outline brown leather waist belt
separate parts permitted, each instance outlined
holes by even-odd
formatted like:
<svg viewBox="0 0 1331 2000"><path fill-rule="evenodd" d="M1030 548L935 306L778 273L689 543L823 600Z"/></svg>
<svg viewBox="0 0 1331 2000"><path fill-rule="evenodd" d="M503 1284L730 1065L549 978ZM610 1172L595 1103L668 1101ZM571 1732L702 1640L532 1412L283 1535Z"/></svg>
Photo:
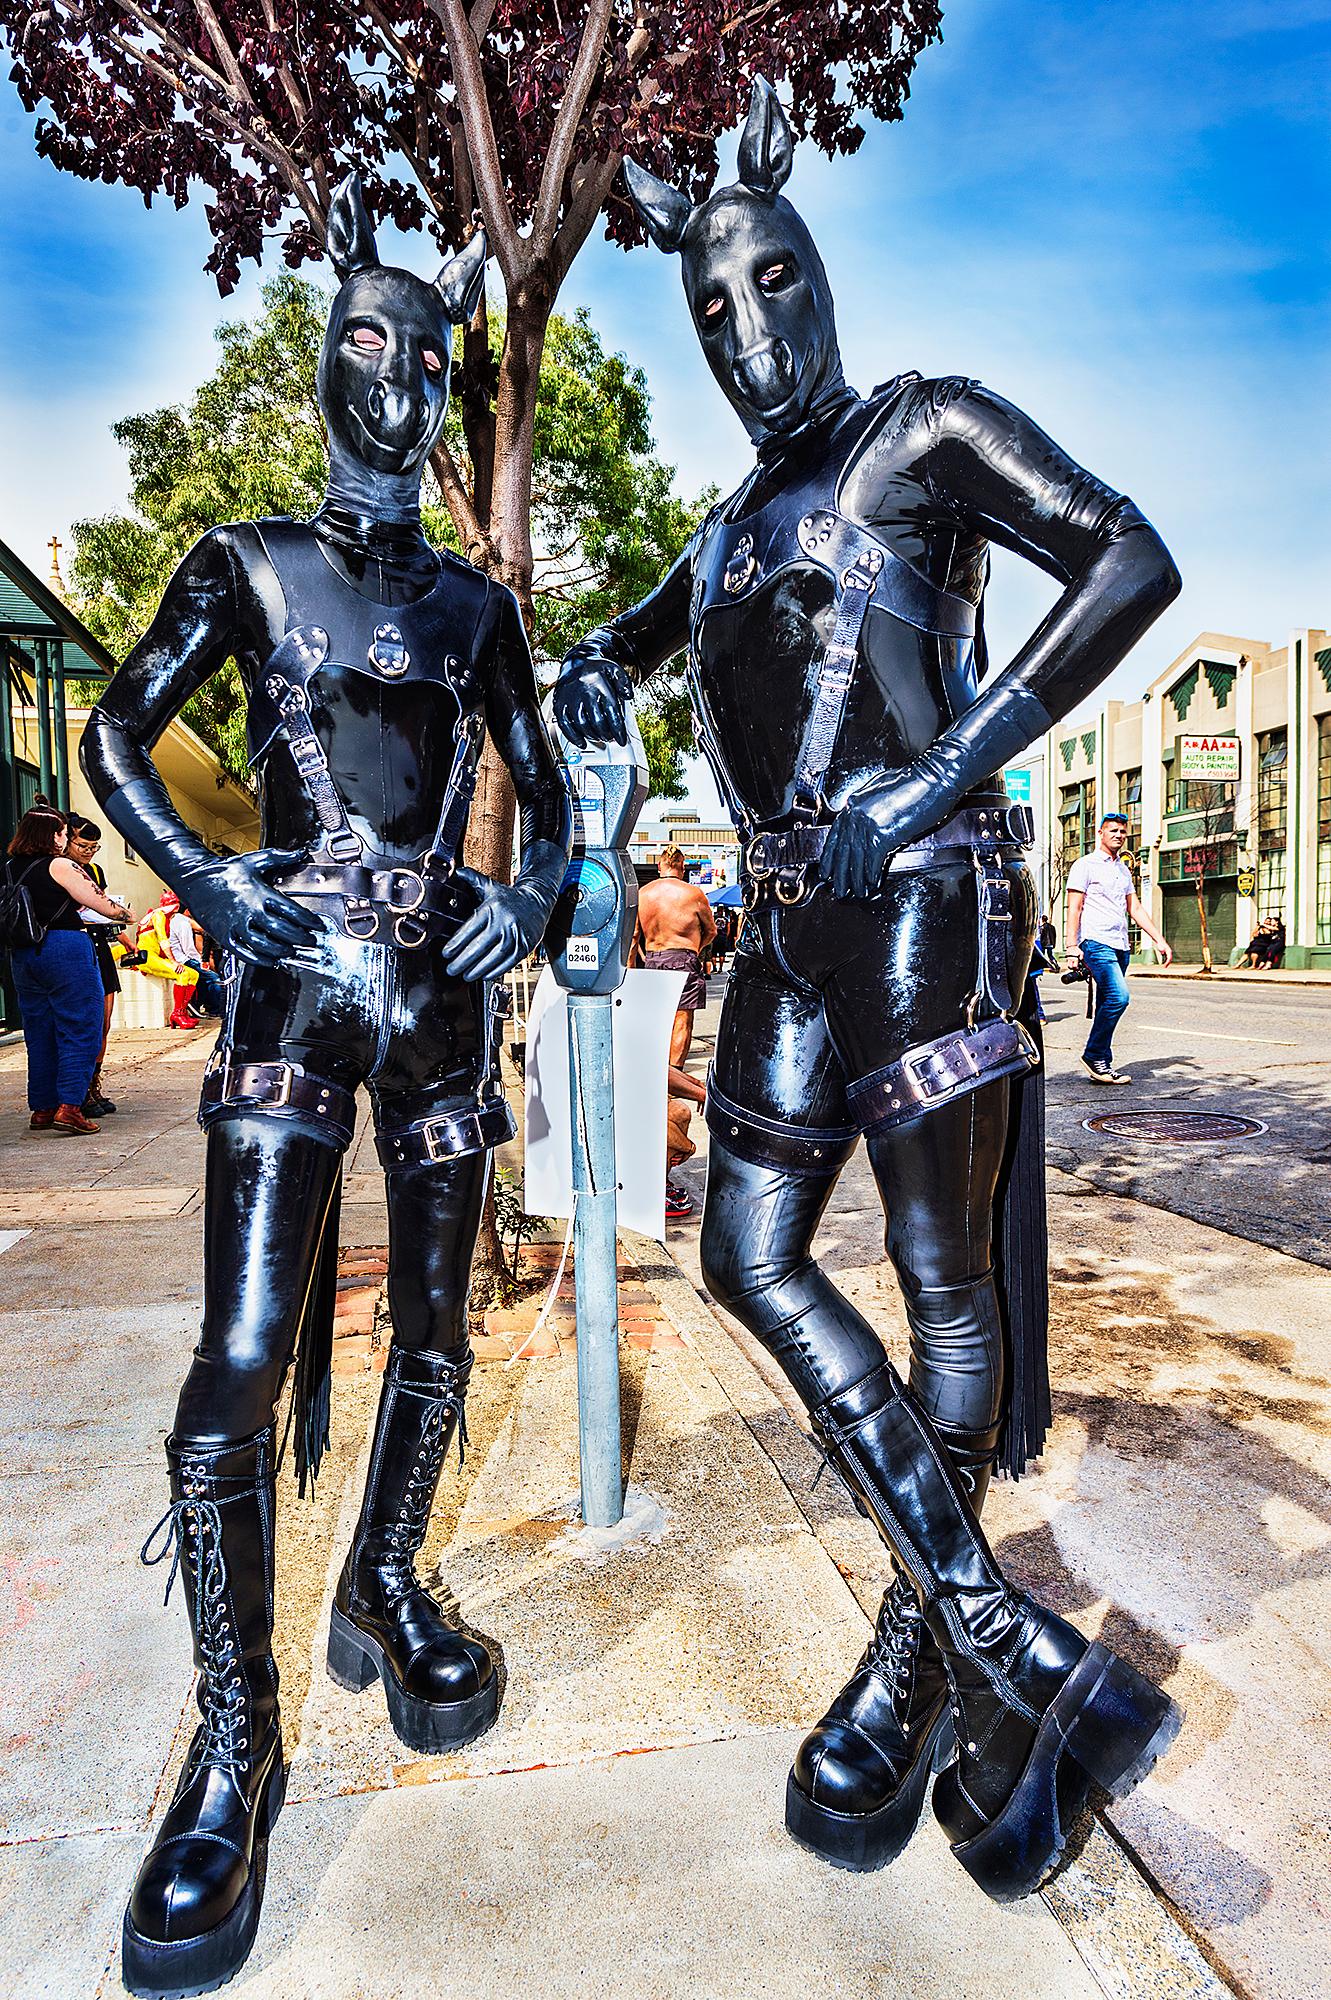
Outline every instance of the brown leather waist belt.
<svg viewBox="0 0 1331 2000"><path fill-rule="evenodd" d="M974 852L999 853L1006 849L1020 850L1030 846L1034 840L1033 814L1025 804L999 804L964 807L930 835L892 855L886 869L888 875L913 872L954 862L969 862ZM769 883L776 900L789 906L806 900L816 885L808 880L808 870L821 855L831 831L830 821L755 834L743 851L740 870L746 878L746 905L754 908L762 896L748 897L749 882L761 889Z"/></svg>
<svg viewBox="0 0 1331 2000"><path fill-rule="evenodd" d="M448 935L479 906L474 888L451 871L425 865L376 868L315 859L273 878L275 885L298 901L312 901L323 915L325 898L336 902L332 915L345 936L361 941L417 949L433 936Z"/></svg>

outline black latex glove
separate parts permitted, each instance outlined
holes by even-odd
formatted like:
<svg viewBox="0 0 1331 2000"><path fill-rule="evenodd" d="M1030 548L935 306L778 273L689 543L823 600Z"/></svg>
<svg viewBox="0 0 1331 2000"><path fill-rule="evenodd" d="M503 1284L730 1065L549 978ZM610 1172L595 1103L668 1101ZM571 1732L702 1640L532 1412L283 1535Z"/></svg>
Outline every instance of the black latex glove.
<svg viewBox="0 0 1331 2000"><path fill-rule="evenodd" d="M612 742L623 745L628 741L624 705L633 693L633 683L620 665L589 641L569 651L553 691L553 712L556 725L564 737L580 749Z"/></svg>
<svg viewBox="0 0 1331 2000"><path fill-rule="evenodd" d="M265 849L261 857L235 856L215 860L180 874L175 881L184 906L218 944L255 963L276 966L285 962L294 950L314 944L326 933L322 920L263 879L267 871L297 866L305 857L294 851Z"/></svg>
<svg viewBox="0 0 1331 2000"><path fill-rule="evenodd" d="M885 781L848 799L837 815L817 865L817 875L838 899L866 898L878 892L891 856L940 827L959 807L963 799L1051 726L1052 717L1028 688L999 684L987 690L982 698L924 752Z"/></svg>
<svg viewBox="0 0 1331 2000"><path fill-rule="evenodd" d="M558 880L551 886L544 878L530 879L521 874L513 885L504 885L466 867L457 869L457 878L470 884L480 897L480 907L466 919L444 949L443 966L450 975L470 981L496 978L529 955L544 933L559 886ZM561 858L559 880L564 872Z"/></svg>

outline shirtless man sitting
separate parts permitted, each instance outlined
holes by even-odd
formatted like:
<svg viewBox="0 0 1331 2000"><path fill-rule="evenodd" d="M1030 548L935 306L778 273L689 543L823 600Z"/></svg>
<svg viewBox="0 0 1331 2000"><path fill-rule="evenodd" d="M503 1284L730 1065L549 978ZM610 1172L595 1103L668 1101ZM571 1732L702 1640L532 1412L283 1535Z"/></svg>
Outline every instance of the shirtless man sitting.
<svg viewBox="0 0 1331 2000"><path fill-rule="evenodd" d="M658 970L684 970L687 974L671 1033L670 1065L682 1068L691 1044L694 1012L706 1003L706 983L702 971L702 951L716 936L716 923L704 892L686 880L684 854L676 844L664 846L657 863L660 879L641 888L630 964Z"/></svg>

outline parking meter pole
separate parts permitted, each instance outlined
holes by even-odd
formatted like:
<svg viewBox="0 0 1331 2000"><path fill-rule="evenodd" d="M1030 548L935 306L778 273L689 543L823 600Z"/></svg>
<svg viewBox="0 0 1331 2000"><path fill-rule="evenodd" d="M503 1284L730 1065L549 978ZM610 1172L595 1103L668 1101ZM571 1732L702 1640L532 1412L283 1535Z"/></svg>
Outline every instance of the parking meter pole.
<svg viewBox="0 0 1331 2000"><path fill-rule="evenodd" d="M617 1179L615 1152L613 1050L614 994L624 980L637 907L637 881L627 846L647 792L647 758L631 706L626 715L626 743L583 748L558 739L565 756L574 811L573 857L545 938L554 979L567 992L571 1127L582 1519L590 1526L612 1527L623 1518L616 1255Z"/></svg>
<svg viewBox="0 0 1331 2000"><path fill-rule="evenodd" d="M582 1520L592 1527L612 1527L623 1515L616 1253L617 1205L612 1063L613 996L570 993L567 1001L572 1121L572 1183L576 1199L574 1241Z"/></svg>

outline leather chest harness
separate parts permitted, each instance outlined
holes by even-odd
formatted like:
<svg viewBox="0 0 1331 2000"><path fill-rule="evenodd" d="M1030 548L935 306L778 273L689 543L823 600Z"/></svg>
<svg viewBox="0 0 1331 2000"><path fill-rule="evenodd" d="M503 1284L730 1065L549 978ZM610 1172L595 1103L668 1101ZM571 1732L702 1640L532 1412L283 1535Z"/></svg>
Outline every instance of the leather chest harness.
<svg viewBox="0 0 1331 2000"><path fill-rule="evenodd" d="M455 879L485 735L480 706L467 709L453 676L460 676L461 660L447 654L442 682L458 702L454 754L433 839L413 866L375 863L351 823L311 715L309 684L330 656L330 635L317 624L291 626L266 664L249 702L250 768L262 763L279 740L285 744L321 828L319 844L278 882L284 892L314 907L356 941L413 952L435 937L450 935L478 903L473 889ZM355 1129L354 1093L285 1061L232 1065L230 1046L220 1044L204 1075L201 1119L228 1106L300 1113L345 1145ZM475 1106L377 1133L377 1149L384 1168L445 1161L508 1140L516 1128L496 1077L496 1036L488 994L483 1010L484 1038ZM402 680L411 671L412 659L399 625L378 605L380 615L365 653L368 669L383 680ZM268 524L264 546L285 602L288 591L274 555L281 531ZM419 615L430 597L405 610Z"/></svg>
<svg viewBox="0 0 1331 2000"><path fill-rule="evenodd" d="M824 793L860 662L860 639L871 604L920 631L952 639L973 639L977 613L970 601L938 587L869 530L825 502L828 472L823 466L802 485L789 490L751 519L725 520L725 507L702 529L694 561L687 674L694 706L696 737L741 839L740 871L745 908L753 912L805 905L821 885L811 872L826 843L834 815ZM919 1046L848 1087L857 1130L872 1135L909 1123L933 1108L1002 1075L1025 1073L1039 1062L1037 1044L1016 1016L1008 969L1012 916L1009 864L1034 842L1033 816L1027 807L988 794L971 800L925 838L893 854L886 868L891 876L962 862L974 868L977 892L977 970L960 1029ZM764 829L738 795L710 718L699 660L701 625L712 605L741 602L763 581L798 563L822 568L833 578L832 629L814 668L811 699L797 752L789 816L783 826ZM836 1172L855 1144L855 1134L773 1125L734 1105L709 1084L708 1121L713 1132L747 1156L796 1172ZM742 507L747 485L728 507Z"/></svg>

